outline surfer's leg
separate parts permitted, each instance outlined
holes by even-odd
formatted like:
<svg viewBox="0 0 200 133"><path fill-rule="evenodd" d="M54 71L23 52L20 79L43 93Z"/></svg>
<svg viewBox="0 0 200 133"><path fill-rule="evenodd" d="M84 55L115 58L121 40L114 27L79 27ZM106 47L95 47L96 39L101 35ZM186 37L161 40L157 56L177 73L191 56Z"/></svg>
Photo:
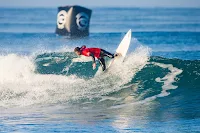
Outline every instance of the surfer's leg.
<svg viewBox="0 0 200 133"><path fill-rule="evenodd" d="M114 58L114 55L102 49L101 50L101 54L102 56L106 56L110 58Z"/></svg>
<svg viewBox="0 0 200 133"><path fill-rule="evenodd" d="M106 69L105 61L104 58L99 58L99 62L101 66L103 71Z"/></svg>

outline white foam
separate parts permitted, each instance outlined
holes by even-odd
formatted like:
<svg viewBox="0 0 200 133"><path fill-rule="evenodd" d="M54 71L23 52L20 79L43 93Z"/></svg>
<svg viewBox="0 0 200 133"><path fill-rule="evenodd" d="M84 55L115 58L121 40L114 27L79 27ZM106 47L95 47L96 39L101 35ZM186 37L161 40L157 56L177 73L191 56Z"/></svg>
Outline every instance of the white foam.
<svg viewBox="0 0 200 133"><path fill-rule="evenodd" d="M92 61L92 58L90 57L82 56L82 55L76 58L74 58L73 57L72 62L88 62Z"/></svg>
<svg viewBox="0 0 200 133"><path fill-rule="evenodd" d="M144 100L140 100L135 102L135 101L133 102L121 105L119 105L111 107L112 108L121 108L126 106L139 104L144 104L154 100L159 97L164 97L169 95L171 93L166 91L173 89L177 89L175 88L179 87L172 84L176 81L176 77L182 73L182 70L175 67L171 64L165 64L154 62L151 63L155 65L156 65L162 68L167 69L170 71L168 74L163 77L162 78L158 77L154 80L157 82L159 82L163 83L162 89L160 93L156 95L149 97L145 98Z"/></svg>
<svg viewBox="0 0 200 133"><path fill-rule="evenodd" d="M154 64L163 68L168 68L166 69L170 70L170 73L169 73L162 78L159 77L155 79L157 80L154 81L159 82L163 82L164 84L162 87L162 92L157 96L160 97L166 96L170 94L171 93L167 92L167 90L174 89L175 89L178 87L172 84L173 82L174 84L176 76L182 73L182 70L175 67L172 67L174 66L170 64L166 64L156 63L154 61L153 65Z"/></svg>
<svg viewBox="0 0 200 133"><path fill-rule="evenodd" d="M58 101L55 99L60 98L58 94L55 98L54 96L59 93L61 93L61 98L65 90L62 89L68 88L72 88L74 82L78 83L83 81L84 80L80 79L73 75L68 77L57 75L43 75L34 73L35 69L35 68L34 64L30 58L26 56L20 56L13 54L5 56L0 56L0 74L1 72L0 81L0 95L1 93L0 98L1 96L0 106L4 106L17 105L21 106L34 104L35 103L46 102L50 101L54 102ZM69 92L67 93L70 93L70 89ZM64 95L67 96L67 94Z"/></svg>
<svg viewBox="0 0 200 133"><path fill-rule="evenodd" d="M169 95L171 93L166 91L173 89L177 89L175 88L179 87L172 84L174 83L177 76L182 73L182 70L177 68L170 64L165 64L154 62L152 64L156 65L163 68L168 69L170 72L162 78L158 77L154 80L157 82L161 82L164 83L162 87L162 90L160 94L155 95L151 97L149 97L139 102L140 103L146 103L150 101L154 100L159 97L164 97Z"/></svg>
<svg viewBox="0 0 200 133"><path fill-rule="evenodd" d="M130 81L135 73L145 66L148 60L149 56L149 51L148 47L140 46L142 47L137 48L134 53L132 53L125 59L124 63L112 68L111 71L100 76L98 76L88 80L81 79L74 75L66 76L49 74L49 75L35 73L35 66L34 61L31 57L25 56L20 56L15 54L11 54L3 56L0 56L0 102L0 106L4 107L17 106L25 106L35 104L47 103L67 102L73 100L79 100L83 98L94 99L92 98L100 97L109 93L120 90L122 86Z"/></svg>

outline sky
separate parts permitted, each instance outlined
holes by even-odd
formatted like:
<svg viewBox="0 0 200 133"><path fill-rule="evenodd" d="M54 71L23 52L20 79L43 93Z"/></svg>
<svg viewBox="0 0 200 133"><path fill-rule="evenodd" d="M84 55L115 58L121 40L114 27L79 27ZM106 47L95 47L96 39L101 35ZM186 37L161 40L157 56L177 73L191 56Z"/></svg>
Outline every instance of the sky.
<svg viewBox="0 0 200 133"><path fill-rule="evenodd" d="M79 5L89 7L191 7L200 8L200 0L0 0L0 7L55 7L67 5Z"/></svg>

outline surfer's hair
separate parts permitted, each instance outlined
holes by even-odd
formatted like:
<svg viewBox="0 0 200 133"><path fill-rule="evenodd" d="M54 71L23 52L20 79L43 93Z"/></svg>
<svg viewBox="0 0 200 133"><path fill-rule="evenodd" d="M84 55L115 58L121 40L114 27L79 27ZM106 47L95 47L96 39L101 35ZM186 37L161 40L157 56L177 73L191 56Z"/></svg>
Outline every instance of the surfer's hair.
<svg viewBox="0 0 200 133"><path fill-rule="evenodd" d="M80 49L81 48L77 47L74 49L74 52L77 52L78 51L79 53Z"/></svg>

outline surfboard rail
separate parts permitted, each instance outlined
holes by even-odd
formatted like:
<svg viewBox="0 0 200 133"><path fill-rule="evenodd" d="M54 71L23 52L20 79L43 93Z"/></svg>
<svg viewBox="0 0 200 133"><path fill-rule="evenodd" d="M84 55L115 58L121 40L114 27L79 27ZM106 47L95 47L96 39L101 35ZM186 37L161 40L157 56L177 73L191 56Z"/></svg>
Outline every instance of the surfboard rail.
<svg viewBox="0 0 200 133"><path fill-rule="evenodd" d="M123 63L123 61L128 51L130 45L132 33L131 28L125 35L124 37L118 46L118 48L116 50L115 55L118 54L118 55L116 59L116 57L112 60L110 62L108 66L107 65L107 69L112 65L115 60L119 58L118 57L119 57L123 58L121 59Z"/></svg>

